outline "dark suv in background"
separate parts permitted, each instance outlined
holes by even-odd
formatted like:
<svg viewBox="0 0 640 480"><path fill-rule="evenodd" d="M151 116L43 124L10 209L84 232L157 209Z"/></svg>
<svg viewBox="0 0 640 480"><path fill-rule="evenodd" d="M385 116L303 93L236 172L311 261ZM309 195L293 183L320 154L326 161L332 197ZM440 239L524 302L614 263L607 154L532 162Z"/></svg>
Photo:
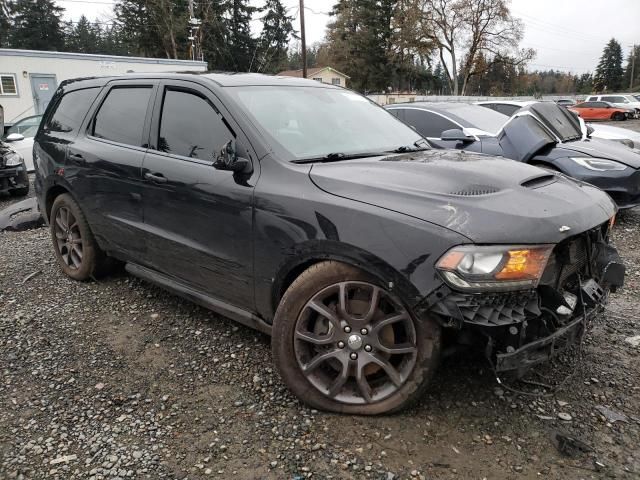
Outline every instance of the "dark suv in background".
<svg viewBox="0 0 640 480"><path fill-rule="evenodd" d="M274 362L290 390L312 406L337 412L373 414L397 410L420 396L438 364L445 328L453 342L481 346L498 372L523 371L578 340L612 288L622 285L624 270L608 239L616 208L607 195L596 188L532 166L500 158L457 151L431 150L421 136L378 106L356 93L310 80L247 74L178 74L85 79L63 82L50 103L34 141L38 202L49 223L54 252L62 270L73 279L88 280L124 261L127 271L272 336Z"/></svg>

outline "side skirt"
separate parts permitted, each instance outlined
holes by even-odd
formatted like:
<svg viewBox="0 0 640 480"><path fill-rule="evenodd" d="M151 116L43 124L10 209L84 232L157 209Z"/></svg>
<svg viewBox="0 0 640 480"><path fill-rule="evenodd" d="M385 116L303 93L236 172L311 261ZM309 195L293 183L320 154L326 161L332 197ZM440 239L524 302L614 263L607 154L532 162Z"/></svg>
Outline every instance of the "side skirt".
<svg viewBox="0 0 640 480"><path fill-rule="evenodd" d="M272 326L252 313L217 299L209 295L178 282L170 277L151 269L132 263L127 263L125 268L127 272L144 280L148 281L217 313L244 325L271 336Z"/></svg>

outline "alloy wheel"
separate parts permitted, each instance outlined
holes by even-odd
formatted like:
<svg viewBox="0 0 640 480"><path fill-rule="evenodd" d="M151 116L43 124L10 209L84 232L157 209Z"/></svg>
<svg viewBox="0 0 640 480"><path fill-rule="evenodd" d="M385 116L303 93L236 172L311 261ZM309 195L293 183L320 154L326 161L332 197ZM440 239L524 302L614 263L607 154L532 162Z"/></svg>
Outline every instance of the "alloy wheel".
<svg viewBox="0 0 640 480"><path fill-rule="evenodd" d="M323 289L308 301L296 321L294 347L298 366L309 382L321 393L337 401L347 404L368 404L385 399L401 388L409 377L415 365L417 356L416 332L412 317L407 310L384 289L366 282L339 282Z"/></svg>
<svg viewBox="0 0 640 480"><path fill-rule="evenodd" d="M57 249L64 263L70 268L74 270L80 268L83 256L83 248L81 232L78 222L69 208L65 206L61 206L57 211L55 217L54 231Z"/></svg>

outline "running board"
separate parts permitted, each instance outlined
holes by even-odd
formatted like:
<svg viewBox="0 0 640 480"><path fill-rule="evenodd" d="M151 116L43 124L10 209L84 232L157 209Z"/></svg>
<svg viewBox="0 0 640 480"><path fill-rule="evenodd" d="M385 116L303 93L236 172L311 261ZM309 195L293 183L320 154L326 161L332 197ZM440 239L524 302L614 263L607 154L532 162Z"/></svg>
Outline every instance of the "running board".
<svg viewBox="0 0 640 480"><path fill-rule="evenodd" d="M253 314L247 311L224 302L202 292L180 283L168 276L146 267L131 263L127 263L125 267L126 271L135 276L155 284L163 288L230 319L266 334L271 335L272 326Z"/></svg>

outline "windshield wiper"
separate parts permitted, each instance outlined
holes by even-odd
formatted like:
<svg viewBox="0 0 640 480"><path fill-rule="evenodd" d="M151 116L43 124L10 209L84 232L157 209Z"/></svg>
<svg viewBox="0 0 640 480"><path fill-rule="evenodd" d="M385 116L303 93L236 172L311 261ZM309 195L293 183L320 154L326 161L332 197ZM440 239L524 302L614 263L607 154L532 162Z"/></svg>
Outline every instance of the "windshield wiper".
<svg viewBox="0 0 640 480"><path fill-rule="evenodd" d="M334 152L323 156L317 157L305 158L294 160L292 160L292 163L301 164L321 162L332 162L344 160L363 158L383 155L379 152L363 152L351 154L347 154L339 152Z"/></svg>
<svg viewBox="0 0 640 480"><path fill-rule="evenodd" d="M393 150L388 151L387 153L403 153L410 152L427 150L432 147L426 139L420 139L413 143L413 146L401 146Z"/></svg>

